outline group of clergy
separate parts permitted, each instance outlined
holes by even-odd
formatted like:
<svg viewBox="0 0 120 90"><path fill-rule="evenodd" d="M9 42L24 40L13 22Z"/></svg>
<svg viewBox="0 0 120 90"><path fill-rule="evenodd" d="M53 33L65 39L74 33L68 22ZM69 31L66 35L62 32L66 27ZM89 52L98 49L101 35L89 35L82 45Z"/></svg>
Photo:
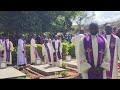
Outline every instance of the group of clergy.
<svg viewBox="0 0 120 90"><path fill-rule="evenodd" d="M58 36L54 36L56 37L52 40L48 39L44 39L44 43L42 45L42 54L44 57L44 64L50 64L48 65L55 67L53 66L61 67L62 65L62 46L61 42L58 38ZM22 34L18 41L17 57L17 65L22 65L22 66L27 64L26 55L26 51L25 44L23 40L23 37ZM35 64L36 60L38 60L40 58L39 55L37 47L36 40L35 41L36 36L34 34L31 39L30 54L31 64Z"/></svg>
<svg viewBox="0 0 120 90"><path fill-rule="evenodd" d="M75 45L76 57L78 65L78 73L81 74L83 80L84 79L117 79L118 77L118 62L120 59L120 40L117 36L112 33L113 28L112 27L110 24L108 24L105 26L105 30L106 34L104 35L100 35L99 32L99 27L97 23L92 23L89 25L89 29L90 33L86 35L82 34L77 35L74 37L72 39L73 44Z"/></svg>

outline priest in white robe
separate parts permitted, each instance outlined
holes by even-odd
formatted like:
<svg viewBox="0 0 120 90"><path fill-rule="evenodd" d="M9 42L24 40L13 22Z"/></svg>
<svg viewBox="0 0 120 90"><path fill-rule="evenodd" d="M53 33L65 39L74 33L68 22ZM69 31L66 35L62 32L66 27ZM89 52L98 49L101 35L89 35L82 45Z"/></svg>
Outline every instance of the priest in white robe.
<svg viewBox="0 0 120 90"><path fill-rule="evenodd" d="M21 34L20 37L18 41L17 55L17 65L19 66L26 65L27 64L26 53L26 48L23 40L23 36Z"/></svg>
<svg viewBox="0 0 120 90"><path fill-rule="evenodd" d="M53 65L58 67L62 67L62 46L63 48L61 41L59 40L57 34L52 41L52 45L53 57L53 61L54 59L53 63L55 63Z"/></svg>
<svg viewBox="0 0 120 90"><path fill-rule="evenodd" d="M31 64L34 64L36 61L38 57L37 46L35 39L35 35L33 35L31 41L30 54L31 60Z"/></svg>
<svg viewBox="0 0 120 90"><path fill-rule="evenodd" d="M105 29L106 33L105 37L107 40L109 45L110 53L111 57L110 55L110 61L111 59L110 64L110 71L107 72L107 78L110 79L118 79L118 61L120 61L120 41L119 37L115 36L117 35L112 34L112 27L109 23L108 25L106 25Z"/></svg>
<svg viewBox="0 0 120 90"><path fill-rule="evenodd" d="M82 37L85 37L84 33L83 35L84 31L83 33L81 31L80 34L76 34L71 40L72 44L73 43L75 47L75 53L77 61L78 67L78 73L80 74L81 73L80 70L80 64L78 58L79 60L79 47L80 41Z"/></svg>
<svg viewBox="0 0 120 90"><path fill-rule="evenodd" d="M13 44L10 40L9 42L9 38L8 36L5 40L6 41L3 41L1 50L2 49L4 52L3 57L3 61L4 59L7 63L7 65L12 65L12 57L11 53L13 50Z"/></svg>
<svg viewBox="0 0 120 90"><path fill-rule="evenodd" d="M49 43L47 39L45 39L43 44L42 45L42 54L44 57L44 64L48 64L53 65L53 51L51 45L50 41Z"/></svg>
<svg viewBox="0 0 120 90"><path fill-rule="evenodd" d="M90 34L86 35L85 37L81 39L79 47L80 47L79 53L80 59L79 57L80 69L82 76L83 79L106 79L106 71L109 71L110 69L110 53L108 44L106 39L103 37L99 35L98 34L98 24L96 23L91 23L89 26Z"/></svg>

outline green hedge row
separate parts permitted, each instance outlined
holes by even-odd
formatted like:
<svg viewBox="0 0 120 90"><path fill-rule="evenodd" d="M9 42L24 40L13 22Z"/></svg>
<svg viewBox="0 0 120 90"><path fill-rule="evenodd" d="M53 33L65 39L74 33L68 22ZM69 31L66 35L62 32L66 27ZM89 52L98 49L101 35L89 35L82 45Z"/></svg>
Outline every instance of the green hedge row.
<svg viewBox="0 0 120 90"><path fill-rule="evenodd" d="M63 59L65 59L65 56L68 55L72 55L70 56L75 57L75 48L73 44L64 43L63 41L62 46L63 44L63 50L62 48L63 52L62 50ZM16 64L17 60L17 54L16 50L17 52L17 47L14 47L14 49L12 53L13 64ZM27 62L30 63L30 44L26 44L25 47L26 45L26 51L27 53L26 52L27 56ZM38 51L39 55L43 61L42 49L42 45L40 44L38 44Z"/></svg>

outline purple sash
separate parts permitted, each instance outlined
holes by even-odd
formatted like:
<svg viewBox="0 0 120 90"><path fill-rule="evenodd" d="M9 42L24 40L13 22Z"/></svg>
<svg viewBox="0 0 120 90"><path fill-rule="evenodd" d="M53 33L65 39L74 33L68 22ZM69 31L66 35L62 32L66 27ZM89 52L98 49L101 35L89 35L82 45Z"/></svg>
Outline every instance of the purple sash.
<svg viewBox="0 0 120 90"><path fill-rule="evenodd" d="M110 64L110 71L107 71L106 73L108 78L112 78L113 67L114 57L115 47L116 39L112 33L111 35L109 48L110 50L111 59ZM106 38L107 40L107 37Z"/></svg>
<svg viewBox="0 0 120 90"><path fill-rule="evenodd" d="M57 56L58 56L59 61L61 59L62 59L60 51L60 42L58 42L58 48L57 55L56 55L55 43L56 42L52 41L52 44L55 51L53 54L54 62L58 61L57 60Z"/></svg>
<svg viewBox="0 0 120 90"><path fill-rule="evenodd" d="M86 35L86 37L84 39L84 45L86 58L89 64L93 67L95 67L94 62L93 51L92 46L92 42L91 35ZM103 61L105 48L105 42L102 36L100 35L97 36L98 46L98 56L97 67L100 67ZM92 71L94 72L89 72L88 74L88 78L91 79L102 79L103 77L103 72L101 72L96 76L94 73L96 72Z"/></svg>
<svg viewBox="0 0 120 90"><path fill-rule="evenodd" d="M57 53L59 61L61 59L62 59L60 51L60 42L58 42L58 52Z"/></svg>
<svg viewBox="0 0 120 90"><path fill-rule="evenodd" d="M6 61L8 61L9 63L10 59L10 41L9 43L9 47L7 47L7 42L5 41L6 53Z"/></svg>
<svg viewBox="0 0 120 90"><path fill-rule="evenodd" d="M47 44L44 43L44 45L47 51L49 62L51 62L51 58L49 49L47 45Z"/></svg>

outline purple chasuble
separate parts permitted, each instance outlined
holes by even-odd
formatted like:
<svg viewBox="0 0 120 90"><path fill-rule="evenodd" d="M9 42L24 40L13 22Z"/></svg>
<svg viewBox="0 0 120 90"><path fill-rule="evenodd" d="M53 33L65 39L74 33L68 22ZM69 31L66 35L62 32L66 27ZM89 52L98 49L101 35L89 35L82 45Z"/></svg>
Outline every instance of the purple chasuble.
<svg viewBox="0 0 120 90"><path fill-rule="evenodd" d="M87 35L84 39L84 46L86 58L89 64L93 67L95 67L94 62L93 52L92 43L91 35ZM97 67L100 67L103 61L105 48L105 43L104 38L100 35L97 36L98 46L98 56ZM100 72L99 74L96 72L93 71L88 73L88 78L91 79L103 79L103 72Z"/></svg>
<svg viewBox="0 0 120 90"><path fill-rule="evenodd" d="M44 43L45 48L46 48L49 61L50 62L51 62L51 58L49 49L46 43Z"/></svg>
<svg viewBox="0 0 120 90"><path fill-rule="evenodd" d="M7 42L5 41L5 47L6 47L6 61L8 61L9 62L10 61L10 41L9 41L9 45L7 46ZM9 46L9 47L8 46Z"/></svg>
<svg viewBox="0 0 120 90"><path fill-rule="evenodd" d="M107 71L106 73L108 78L112 78L113 67L114 57L115 48L116 40L115 36L112 34L111 35L110 42L109 46L111 58L110 63L110 71ZM107 35L106 38L107 40Z"/></svg>
<svg viewBox="0 0 120 90"><path fill-rule="evenodd" d="M55 41L52 41L52 44L55 51L53 54L54 62L58 61L57 60L57 56L58 56L58 58L59 60L63 58L62 57L60 51L60 40L58 43L58 50L56 53L55 45ZM57 53L57 55L56 54Z"/></svg>

